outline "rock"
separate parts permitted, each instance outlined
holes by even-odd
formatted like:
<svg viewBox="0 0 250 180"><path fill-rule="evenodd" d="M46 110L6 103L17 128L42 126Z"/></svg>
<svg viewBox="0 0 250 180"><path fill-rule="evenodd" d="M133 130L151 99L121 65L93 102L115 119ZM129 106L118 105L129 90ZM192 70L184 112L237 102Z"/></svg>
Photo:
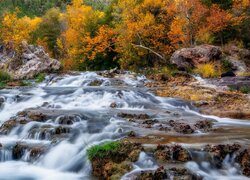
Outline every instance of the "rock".
<svg viewBox="0 0 250 180"><path fill-rule="evenodd" d="M158 145L158 146L155 152L154 153L155 158L160 161L164 162L169 161L173 161L186 162L190 160L191 160L191 156L189 152L187 150L180 146L179 145L167 146Z"/></svg>
<svg viewBox="0 0 250 180"><path fill-rule="evenodd" d="M142 171L139 176L136 177L136 180L163 180L168 178L166 169L163 168L165 167L161 167L159 168L155 171Z"/></svg>
<svg viewBox="0 0 250 180"><path fill-rule="evenodd" d="M103 80L93 80L95 81L91 81L89 85L90 86L101 86L103 82Z"/></svg>
<svg viewBox="0 0 250 180"><path fill-rule="evenodd" d="M236 76L234 72L230 71L229 71L227 72L226 72L222 74L221 73L221 77L235 77Z"/></svg>
<svg viewBox="0 0 250 180"><path fill-rule="evenodd" d="M0 51L0 68L3 67L7 67L6 71L12 75L13 79L29 79L33 78L40 73L44 73L58 71L61 67L61 63L57 60L50 58L49 56L41 46L37 46L29 45L25 42L22 42L21 48L22 50L21 55L16 55L20 53L13 52L13 56L11 56L3 52L1 53Z"/></svg>
<svg viewBox="0 0 250 180"><path fill-rule="evenodd" d="M212 121L206 120L202 120L204 121L200 121L196 122L194 126L199 130L201 130L205 132L210 131L212 129L213 123Z"/></svg>
<svg viewBox="0 0 250 180"><path fill-rule="evenodd" d="M31 146L27 144L19 143L18 143L13 147L12 151L12 155L14 160L18 160L22 158L25 154L25 153L30 152L30 155L29 156L30 160L34 160L40 156L41 154L45 152L46 148L41 146Z"/></svg>
<svg viewBox="0 0 250 180"><path fill-rule="evenodd" d="M222 166L222 164L226 156L229 155L231 156L236 153L241 149L241 146L238 144L229 144L223 145L225 144L221 144L217 145L213 145L215 146L207 145L204 150L207 151L210 155L214 164L217 168L221 168Z"/></svg>
<svg viewBox="0 0 250 180"><path fill-rule="evenodd" d="M173 128L176 132L186 134L190 134L194 133L194 129L188 124L187 123L183 123L177 122L173 120L170 120L169 123L169 125L173 127Z"/></svg>
<svg viewBox="0 0 250 180"><path fill-rule="evenodd" d="M182 162L186 162L192 159L191 158L191 157L188 151L182 147L178 145L176 145L172 147L172 156L173 160L179 161Z"/></svg>
<svg viewBox="0 0 250 180"><path fill-rule="evenodd" d="M27 113L27 117L34 121L42 122L47 119L46 115L40 112L38 112L34 110L35 111L31 110L33 111L28 111Z"/></svg>
<svg viewBox="0 0 250 180"><path fill-rule="evenodd" d="M150 115L144 114L133 114L123 113L119 113L118 116L122 118L131 119L136 119L143 120L151 118L148 116Z"/></svg>
<svg viewBox="0 0 250 180"><path fill-rule="evenodd" d="M193 48L185 48L178 50L171 56L170 61L172 64L176 65L178 69L183 70L195 67L199 64L203 63L207 63L213 60L218 60L221 58L222 52L220 48L220 47L209 45L200 45L202 46L197 46Z"/></svg>
<svg viewBox="0 0 250 180"><path fill-rule="evenodd" d="M62 115L64 116L59 116L56 120L56 121L58 124L67 125L71 125L75 123L75 122L79 122L81 119L79 116L75 115Z"/></svg>
<svg viewBox="0 0 250 180"><path fill-rule="evenodd" d="M113 108L117 108L117 104L114 102L110 104L110 107Z"/></svg>
<svg viewBox="0 0 250 180"><path fill-rule="evenodd" d="M135 137L136 135L134 131L130 131L128 134L128 137Z"/></svg>
<svg viewBox="0 0 250 180"><path fill-rule="evenodd" d="M169 179L180 180L197 180L201 179L200 180L204 178L202 178L196 177L196 176L190 173L187 169L183 168L172 168L167 170L169 178Z"/></svg>
<svg viewBox="0 0 250 180"><path fill-rule="evenodd" d="M96 155L91 159L92 171L93 175L99 178L110 179L120 179L125 173L129 172L132 168L132 162L133 162L137 161L140 153L143 147L139 144L135 143L128 142L130 141L122 140L124 141L118 141L119 145L118 149L110 151L105 153L100 156Z"/></svg>
<svg viewBox="0 0 250 180"><path fill-rule="evenodd" d="M250 149L246 149L240 153L236 158L236 162L238 162L241 167L242 171L243 174L249 177L250 177Z"/></svg>
<svg viewBox="0 0 250 180"><path fill-rule="evenodd" d="M169 147L167 146L158 145L156 151L154 153L155 158L160 161L162 161L162 162L171 160L171 152Z"/></svg>

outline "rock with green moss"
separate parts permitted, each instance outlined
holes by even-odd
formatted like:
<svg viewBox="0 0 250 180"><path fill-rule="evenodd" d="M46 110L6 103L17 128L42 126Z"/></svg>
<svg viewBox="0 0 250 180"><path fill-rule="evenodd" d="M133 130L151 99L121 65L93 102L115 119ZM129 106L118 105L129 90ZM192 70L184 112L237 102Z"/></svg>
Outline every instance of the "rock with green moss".
<svg viewBox="0 0 250 180"><path fill-rule="evenodd" d="M92 167L92 171L93 175L97 177L101 177L107 179L118 179L131 170L132 170L132 162L134 162L137 160L142 149L141 145L137 143L132 143L128 141L123 140L121 141L108 142L98 145L96 145L87 150L88 159L91 161Z"/></svg>

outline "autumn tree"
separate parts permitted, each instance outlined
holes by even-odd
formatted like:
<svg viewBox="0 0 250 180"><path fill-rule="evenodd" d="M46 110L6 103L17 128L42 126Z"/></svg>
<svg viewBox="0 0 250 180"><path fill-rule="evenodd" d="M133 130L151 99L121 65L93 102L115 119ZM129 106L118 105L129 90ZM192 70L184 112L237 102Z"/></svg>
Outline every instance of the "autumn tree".
<svg viewBox="0 0 250 180"><path fill-rule="evenodd" d="M86 43L87 39L93 37L98 29L98 24L101 19L104 15L101 11L95 10L91 7L83 4L82 0L73 0L72 5L67 5L67 10L63 16L65 25L65 30L57 41L57 44L61 49L66 56L64 61L66 69L74 68L84 61L87 60L88 56L85 49L89 43Z"/></svg>
<svg viewBox="0 0 250 180"><path fill-rule="evenodd" d="M119 35L116 42L117 48L118 53L119 51L121 66L124 68L131 68L143 65L148 65L152 66L157 64L161 61L166 61L166 56L170 54L172 51L167 34L169 27L169 22L172 20L171 11L168 7L172 7L171 4L174 1L158 0L146 0L142 1L136 0L119 0L116 7L116 17L117 21L116 26L116 31Z"/></svg>
<svg viewBox="0 0 250 180"><path fill-rule="evenodd" d="M0 38L7 48L14 49L18 49L22 41L30 41L31 39L31 34L38 26L42 19L38 18L34 18L32 19L26 16L21 18L18 18L17 13L19 11L17 11L13 13L6 13L3 17L1 24L0 31Z"/></svg>
<svg viewBox="0 0 250 180"><path fill-rule="evenodd" d="M200 0L178 0L180 1L176 1L176 9L177 9L175 17L171 24L169 34L168 32L168 36L170 39L172 44L175 48L186 47L192 46L196 44L196 41L198 37L199 31L204 27L206 22L205 19L208 13L208 8L203 4L202 4Z"/></svg>

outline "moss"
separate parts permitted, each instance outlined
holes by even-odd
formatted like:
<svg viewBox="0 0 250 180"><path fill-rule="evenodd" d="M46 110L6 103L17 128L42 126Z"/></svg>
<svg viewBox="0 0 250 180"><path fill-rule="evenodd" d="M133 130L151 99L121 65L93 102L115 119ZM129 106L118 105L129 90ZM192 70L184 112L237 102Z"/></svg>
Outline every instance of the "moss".
<svg viewBox="0 0 250 180"><path fill-rule="evenodd" d="M36 78L36 83L39 83L44 81L45 80L45 76L47 76L43 73L41 73L37 75Z"/></svg>
<svg viewBox="0 0 250 180"><path fill-rule="evenodd" d="M87 150L87 155L89 160L93 160L95 158L101 158L106 156L110 154L113 154L117 152L121 146L121 143L116 141L114 142L108 142L98 145L93 146Z"/></svg>

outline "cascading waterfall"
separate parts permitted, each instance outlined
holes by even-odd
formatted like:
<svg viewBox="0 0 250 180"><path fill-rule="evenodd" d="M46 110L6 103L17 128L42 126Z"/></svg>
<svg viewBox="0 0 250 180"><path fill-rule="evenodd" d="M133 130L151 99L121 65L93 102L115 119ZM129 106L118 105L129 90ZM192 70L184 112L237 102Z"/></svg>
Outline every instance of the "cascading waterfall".
<svg viewBox="0 0 250 180"><path fill-rule="evenodd" d="M29 87L0 90L1 105L0 112L0 123L2 126L0 129L0 179L37 179L41 180L82 179L91 179L91 167L86 155L86 150L93 145L110 140L118 139L124 137L132 129L136 129L138 133L145 133L138 128L134 127L128 122L118 117L117 114L123 112L137 113L144 112L154 115L156 119L162 120L173 117L177 112L181 118L194 119L204 117L216 120L216 126L227 126L228 128L245 126L250 128L250 122L210 116L205 116L198 113L190 103L175 99L158 97L149 92L143 85L148 81L144 76L137 76L128 72L112 78L103 77L93 72L87 72L83 73L76 73L71 75L57 76L54 75L48 76L44 82L34 87ZM214 179L215 176L220 176L226 179L236 179L242 178L233 163L228 163L223 173L209 167L204 160L201 165L196 162L188 162L187 166L196 172L200 172L206 179ZM131 173L144 169L156 169L158 166L151 156L142 152L139 159L134 165L134 170L123 177L123 179L131 179ZM232 139L240 142L244 136L239 132L240 138L237 138L237 133L228 137ZM182 143L188 147L192 147L196 143L190 137L190 142ZM35 119L34 121L27 121L23 116ZM111 103L115 103L116 108L110 108ZM249 139L245 139L245 144L249 143ZM21 113L28 109L28 113L24 114ZM172 114L166 113L166 111L173 112ZM203 133L197 132L195 136ZM228 173L233 168L233 173Z"/></svg>

